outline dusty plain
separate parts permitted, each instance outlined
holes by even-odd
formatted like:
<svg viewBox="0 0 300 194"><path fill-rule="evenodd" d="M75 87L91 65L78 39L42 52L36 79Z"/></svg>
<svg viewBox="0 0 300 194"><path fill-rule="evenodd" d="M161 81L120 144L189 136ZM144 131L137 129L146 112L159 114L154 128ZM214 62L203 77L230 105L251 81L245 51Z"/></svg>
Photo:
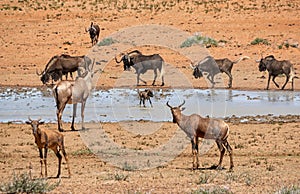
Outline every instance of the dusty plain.
<svg viewBox="0 0 300 194"><path fill-rule="evenodd" d="M1 45L0 64L0 88L43 87L35 70L42 70L51 57L58 54L84 55L92 49L89 37L85 30L92 20L101 26L100 41L121 29L139 25L154 24L173 27L193 35L197 32L222 42L219 46L206 48L214 58L227 58L235 60L242 56L248 56L252 59L243 61L233 67L233 89L244 90L265 90L267 74L258 71L256 60L271 54L280 60L291 60L298 75L300 68L300 49L288 45L283 42L289 39L290 43L300 42L300 2L281 0L245 0L165 1L156 0L150 1L107 1L59 1L3 0L0 5L0 41ZM220 191L225 190L235 193L273 193L281 188L300 184L299 166L300 158L300 145L299 140L300 130L298 121L285 123L270 121L266 123L247 123L229 122L231 130L229 141L234 149L234 159L235 167L233 172L228 172L229 159L227 154L224 158L224 170L220 171L207 169L212 165L217 163L219 154L216 146L200 157L202 169L193 171L191 167L192 156L189 145L181 155L165 165L146 170L137 170L116 167L93 154L82 140L80 132L64 132L66 149L70 159L72 176L68 179L65 162L63 164L62 177L59 186L50 193L194 193L202 188ZM32 172L34 178L38 178L40 165L38 155L30 127L24 124L0 123L0 182L9 182L15 173L29 172L29 162L33 167ZM174 123L163 123L157 133L144 136L131 134L116 123L102 123L102 127L117 144L133 149L146 150L160 145L167 141L178 128ZM205 79L197 80L193 78L189 60L174 50L157 47L145 47L143 52L148 53L159 52L167 62L179 71L187 78L194 88L208 88ZM99 89L113 88L123 72L122 66L115 63L112 57L105 67L96 84ZM49 176L56 176L57 161L54 154L50 151L48 160ZM255 38L266 39L268 44L250 44ZM295 78L295 92L300 90L300 80ZM168 74L166 74L166 89L176 83L168 83ZM56 124L47 124L43 126L56 130ZM270 83L270 90L278 90L273 83ZM278 81L281 86L285 78L279 76ZM223 74L224 82L227 83L227 77ZM54 184L58 179L49 179ZM290 90L290 83L285 89Z"/></svg>

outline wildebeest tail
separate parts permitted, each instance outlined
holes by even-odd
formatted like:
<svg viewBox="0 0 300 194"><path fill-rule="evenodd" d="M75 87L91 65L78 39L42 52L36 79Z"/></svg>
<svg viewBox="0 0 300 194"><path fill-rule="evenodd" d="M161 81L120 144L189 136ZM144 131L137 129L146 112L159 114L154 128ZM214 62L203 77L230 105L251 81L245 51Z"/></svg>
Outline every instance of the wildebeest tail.
<svg viewBox="0 0 300 194"><path fill-rule="evenodd" d="M298 78L295 73L295 71L292 65L290 68L290 71L289 82L292 82L294 78Z"/></svg>
<svg viewBox="0 0 300 194"><path fill-rule="evenodd" d="M251 58L247 56L243 56L241 57L237 60L232 63L235 64L236 64L242 61L242 60L249 59Z"/></svg>
<svg viewBox="0 0 300 194"><path fill-rule="evenodd" d="M163 60L162 62L162 66L160 70L160 74L159 79L162 79L163 75L164 77L165 69L164 71L165 66L165 62Z"/></svg>

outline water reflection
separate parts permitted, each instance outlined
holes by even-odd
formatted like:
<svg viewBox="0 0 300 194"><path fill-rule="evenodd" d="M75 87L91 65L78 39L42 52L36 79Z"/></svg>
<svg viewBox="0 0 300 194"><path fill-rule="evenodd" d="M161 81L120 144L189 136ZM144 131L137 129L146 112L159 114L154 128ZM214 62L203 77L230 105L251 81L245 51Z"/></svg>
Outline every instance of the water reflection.
<svg viewBox="0 0 300 194"><path fill-rule="evenodd" d="M223 118L234 115L238 117L242 116L263 115L273 114L274 116L279 115L288 115L286 114L298 115L300 108L300 92L286 91L245 91L218 89L209 89L205 90L197 89L153 89L154 95L152 99L153 107L139 107L138 89L112 89L108 90L94 90L88 100L85 113L86 121L114 122L130 120L147 120L156 122L165 121L171 121L172 117L166 103L168 101L175 106L179 104L184 100L186 101L185 105L186 109L183 113L188 114L197 113L203 116L216 117ZM45 121L52 122L56 122L56 113L54 98L53 100L51 89L44 88L40 89L34 88L8 89L1 89L0 98L1 109L0 110L0 122L18 121L16 120L25 121L28 116L37 117L42 117ZM72 106L67 105L63 117L64 122L70 122L72 114ZM77 122L81 122L79 116Z"/></svg>

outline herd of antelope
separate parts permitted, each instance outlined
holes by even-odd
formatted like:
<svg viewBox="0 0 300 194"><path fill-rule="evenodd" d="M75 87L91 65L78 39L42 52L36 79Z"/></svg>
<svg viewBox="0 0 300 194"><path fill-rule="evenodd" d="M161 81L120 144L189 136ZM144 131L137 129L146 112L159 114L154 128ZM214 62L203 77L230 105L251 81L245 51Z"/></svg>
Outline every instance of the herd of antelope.
<svg viewBox="0 0 300 194"><path fill-rule="evenodd" d="M81 103L81 115L82 129L84 129L84 109L92 88L92 81L93 75L98 72L93 70L95 61L86 56L71 56L63 54L63 55L52 57L42 72L38 74L43 84L47 84L50 80L55 82L53 89L53 95L55 99L57 111L57 115L58 131L39 128L44 123L40 120L33 120L29 117L27 124L31 125L34 137L39 150L41 167L41 176L43 176L43 163L45 170L45 175L47 178L47 152L48 148L52 149L58 158L58 170L57 177L60 177L61 171L61 162L62 158L60 151L62 152L67 163L69 175L71 175L67 155L64 146L64 140L62 122L62 116L64 109L67 104L73 104L73 114L71 130L75 130L74 123L77 107L77 103ZM170 106L169 101L165 104L169 107L173 117L173 122L179 126L191 140L193 157L193 169L199 168L198 149L199 138L214 139L220 152L220 158L216 169L222 169L222 161L226 150L228 151L230 159L230 171L234 166L233 161L232 148L228 142L229 130L229 126L223 120L214 118L204 118L197 114L193 114L188 116L183 114L185 101L178 106ZM139 50L135 50L128 53L120 53L120 60L115 57L117 63L123 62L124 70L128 70L132 67L136 70L137 78L137 86L141 80L146 85L146 81L142 80L140 76L149 70L153 70L154 74L152 85L155 85L158 71L160 72L161 86L164 86L164 60L159 54L147 55L143 55ZM216 59L209 56L196 63L191 64L193 71L192 75L196 78L202 78L203 74L207 74L207 78L214 88L215 83L214 76L223 72L227 74L229 78L228 88L232 88L232 76L231 72L233 65L250 57L244 56L234 61L232 61L226 58L222 59ZM282 73L286 76L286 80L284 84L281 88L283 90L288 82L291 81L291 89L294 90L294 79L297 78L292 64L288 60L280 61L276 60L274 56L270 55L257 61L259 64L259 71L268 71L269 75L266 89L269 89L269 83L271 78L275 85L279 88L279 85L275 82L275 78ZM92 46L96 44L99 37L100 29L98 25L91 23L91 26L86 30L90 35ZM152 108L153 107L150 98L154 96L151 90L147 89L139 92L140 106L142 102L145 108L145 100L148 100ZM67 80L68 72L71 76L77 70L77 76L75 80ZM62 80L62 75L66 75L66 80Z"/></svg>

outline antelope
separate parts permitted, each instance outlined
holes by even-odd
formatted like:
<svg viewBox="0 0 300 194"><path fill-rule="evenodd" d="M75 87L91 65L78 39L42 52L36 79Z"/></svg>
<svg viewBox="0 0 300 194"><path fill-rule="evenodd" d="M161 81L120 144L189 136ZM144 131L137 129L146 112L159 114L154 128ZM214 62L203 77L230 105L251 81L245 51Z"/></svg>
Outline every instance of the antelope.
<svg viewBox="0 0 300 194"><path fill-rule="evenodd" d="M43 164L44 162L45 170L45 177L47 177L47 156L48 148L52 149L56 155L58 159L58 172L56 177L59 178L61 173L61 165L62 157L60 153L60 149L66 161L69 175L70 178L71 174L68 161L64 146L64 135L56 131L47 129L40 129L39 126L45 123L40 119L36 120L32 120L28 118L30 120L25 123L31 125L33 134L35 138L35 142L39 150L40 157L41 171L41 177L43 177ZM43 152L43 148L44 150L44 155Z"/></svg>
<svg viewBox="0 0 300 194"><path fill-rule="evenodd" d="M82 129L84 129L84 111L87 99L89 95L92 88L92 79L95 72L93 73L92 71L94 63L94 60L91 69L89 69L89 64L85 64L85 68L86 70L82 75L77 77L75 81L76 82L65 81L61 81L56 84L53 88L53 92L56 103L57 111L58 129L60 132L64 131L62 127L62 120L61 122L63 112L66 105L67 104L73 104L73 114L71 128L72 131L75 131L74 122L76 115L77 103L81 103L81 111L82 125Z"/></svg>
<svg viewBox="0 0 300 194"><path fill-rule="evenodd" d="M230 170L232 170L234 166L233 162L232 149L227 140L229 133L229 127L223 120L212 118L204 118L197 114L193 114L189 116L182 114L182 111L186 108L182 107L185 103L185 101L177 107L173 107L169 105L169 100L166 104L171 110L173 118L173 123L177 123L177 124L185 133L189 137L191 141L192 146L193 162L193 169L197 169L199 166L199 157L198 159L199 152L198 150L199 138L210 139L215 140L217 145L220 152L220 157L219 162L216 169L222 169L222 163L225 152L225 148L229 152L230 162Z"/></svg>

